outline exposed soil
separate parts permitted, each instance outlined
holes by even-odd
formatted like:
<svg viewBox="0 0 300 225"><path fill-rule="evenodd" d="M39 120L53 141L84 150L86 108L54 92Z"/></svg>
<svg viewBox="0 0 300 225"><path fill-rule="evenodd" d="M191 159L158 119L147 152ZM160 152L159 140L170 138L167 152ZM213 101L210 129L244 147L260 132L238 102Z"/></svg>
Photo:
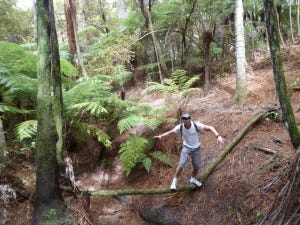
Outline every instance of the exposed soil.
<svg viewBox="0 0 300 225"><path fill-rule="evenodd" d="M173 216L179 224L190 225L215 225L254 224L266 212L273 201L277 191L284 187L284 181L277 179L282 174L295 152L290 142L287 130L281 122L272 122L264 120L252 128L217 167L214 172L210 175L200 190L186 193L176 193L154 196L97 197L90 197L90 207L85 209L67 194L65 194L67 203L81 219L81 224L87 224L88 219L92 224L99 225L110 224L121 225L125 224L140 225L152 224L143 220L141 215L146 211L152 209L168 209L168 215ZM202 147L202 169L206 168L220 152L239 132L254 115L266 107L279 107L270 61L266 58L257 63L250 63L254 71L249 71L247 78L249 95L244 104L228 106L228 103L235 90L235 74L215 80L210 91L206 96L201 95L191 98L184 110L190 112L194 120L214 126L227 142L221 147L212 133L208 132L201 133ZM134 170L129 177L125 176L117 156L109 168L98 167L90 169L76 177L77 185L91 190L104 189L126 189L137 188L144 189L165 188L169 186L174 175L175 169L154 161L149 174L142 167ZM14 168L4 171L9 175L13 171L19 179L23 181L21 197L5 206L6 210L6 224L30 224L30 219L34 192L32 175L34 170L30 162L24 160ZM291 99L297 122L300 123L300 92L289 88L298 77L299 72L299 53L284 53L285 73ZM176 167L180 152L179 146L180 138L172 135L155 142L155 149L167 154ZM158 95L144 96L142 100L156 106L171 100L166 100ZM178 185L182 186L188 184L192 163L188 163L183 173ZM142 88L136 88L125 94L127 98L133 98L139 95ZM156 132L161 133L171 128L176 124L168 124ZM258 149L265 148L276 151L276 154L271 154ZM168 115L176 116L177 111L171 109ZM13 179L6 178L7 183L14 184ZM177 97L172 95L172 101L176 102ZM294 46L294 51L300 47Z"/></svg>

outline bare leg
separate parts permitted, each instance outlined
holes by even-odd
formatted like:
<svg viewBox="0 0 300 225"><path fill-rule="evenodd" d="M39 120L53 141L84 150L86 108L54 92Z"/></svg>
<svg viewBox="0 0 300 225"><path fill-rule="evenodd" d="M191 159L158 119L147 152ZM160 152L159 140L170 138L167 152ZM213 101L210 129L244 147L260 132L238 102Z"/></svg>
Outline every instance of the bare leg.
<svg viewBox="0 0 300 225"><path fill-rule="evenodd" d="M181 167L177 167L175 174L175 178L179 178L181 174L182 170L182 168Z"/></svg>
<svg viewBox="0 0 300 225"><path fill-rule="evenodd" d="M193 169L192 176L192 177L196 178L197 175L199 170L197 169Z"/></svg>

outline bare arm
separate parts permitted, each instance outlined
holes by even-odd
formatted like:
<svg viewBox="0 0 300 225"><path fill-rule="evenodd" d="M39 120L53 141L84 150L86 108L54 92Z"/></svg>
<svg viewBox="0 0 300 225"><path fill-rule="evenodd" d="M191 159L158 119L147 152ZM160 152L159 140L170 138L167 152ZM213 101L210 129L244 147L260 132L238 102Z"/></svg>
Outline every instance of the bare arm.
<svg viewBox="0 0 300 225"><path fill-rule="evenodd" d="M224 144L224 138L218 133L220 132L217 132L215 128L212 126L207 125L203 125L204 130L209 130L216 136L217 140L217 142L222 144L223 142Z"/></svg>
<svg viewBox="0 0 300 225"><path fill-rule="evenodd" d="M161 138L170 134L173 133L173 130L170 130L168 131L156 136L154 136L154 138L158 138L161 139Z"/></svg>

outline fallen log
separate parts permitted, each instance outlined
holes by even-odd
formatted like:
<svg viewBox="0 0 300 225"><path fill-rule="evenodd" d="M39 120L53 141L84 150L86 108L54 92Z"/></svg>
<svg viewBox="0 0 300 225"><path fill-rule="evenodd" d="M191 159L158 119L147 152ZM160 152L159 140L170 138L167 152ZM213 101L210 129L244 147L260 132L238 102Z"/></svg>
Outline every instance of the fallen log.
<svg viewBox="0 0 300 225"><path fill-rule="evenodd" d="M160 189L135 189L113 190L98 190L94 191L78 188L82 192L86 192L92 196L113 196L136 195L148 195L167 194L179 192L194 191L200 189L192 185L187 185L189 186L180 187L175 190L171 190L170 188ZM204 171L200 180L204 183L208 177L213 171L217 166L226 156L233 148L244 136L250 129L255 123L268 116L272 112L278 111L272 107L271 109L267 109L255 115L246 125L239 133L224 149L218 156ZM66 187L61 188L66 190Z"/></svg>

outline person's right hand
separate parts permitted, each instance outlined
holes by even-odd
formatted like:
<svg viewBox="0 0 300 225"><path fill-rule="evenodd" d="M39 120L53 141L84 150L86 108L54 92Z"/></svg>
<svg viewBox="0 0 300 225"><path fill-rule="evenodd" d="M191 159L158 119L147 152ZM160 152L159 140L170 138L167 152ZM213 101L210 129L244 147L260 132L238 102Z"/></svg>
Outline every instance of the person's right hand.
<svg viewBox="0 0 300 225"><path fill-rule="evenodd" d="M161 139L161 135L158 135L156 136L153 137L156 138Z"/></svg>

